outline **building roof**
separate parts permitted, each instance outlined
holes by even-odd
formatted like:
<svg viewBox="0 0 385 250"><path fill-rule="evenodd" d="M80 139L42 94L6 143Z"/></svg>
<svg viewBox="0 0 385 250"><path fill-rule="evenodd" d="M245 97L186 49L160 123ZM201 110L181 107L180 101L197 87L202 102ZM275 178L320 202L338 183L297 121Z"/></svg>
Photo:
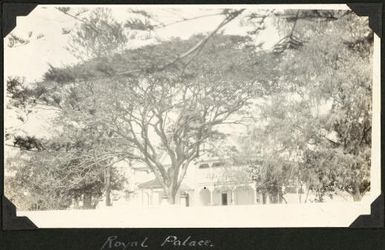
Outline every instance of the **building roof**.
<svg viewBox="0 0 385 250"><path fill-rule="evenodd" d="M147 181L139 184L138 187L141 189L149 189L158 188L162 188L162 186L157 179L152 179L154 180Z"/></svg>
<svg viewBox="0 0 385 250"><path fill-rule="evenodd" d="M141 189L154 189L163 188L163 187L157 179L154 179L140 184L137 186ZM182 183L180 187L180 190L193 190L192 188L187 185L186 185Z"/></svg>

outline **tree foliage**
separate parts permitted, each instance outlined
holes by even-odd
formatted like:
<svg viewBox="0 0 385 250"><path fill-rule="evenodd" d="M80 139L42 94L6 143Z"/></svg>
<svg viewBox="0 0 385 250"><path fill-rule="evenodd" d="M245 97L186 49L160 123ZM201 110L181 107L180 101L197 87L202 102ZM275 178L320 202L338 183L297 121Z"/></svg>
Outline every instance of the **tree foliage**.
<svg viewBox="0 0 385 250"><path fill-rule="evenodd" d="M39 140L33 137L33 142L37 142L37 146L34 144L19 141L19 140L26 140L17 138L21 152L15 156L8 158L9 165L8 170L16 174L7 178L8 187L5 191L13 201L18 204L20 209L34 209L33 205L38 204L40 209L59 209L68 208L71 204L74 205L73 199L77 202L82 200L84 208L92 208L96 205L105 189L105 174L107 167L113 165L108 155L102 153L94 141L89 140L89 134L85 131L77 130L71 132L67 131L61 137L51 138L48 140ZM116 169L113 166L111 171L112 177L111 190L117 190L122 189L125 180L119 176ZM44 143L44 149L41 148Z"/></svg>
<svg viewBox="0 0 385 250"><path fill-rule="evenodd" d="M293 49L289 48L280 55L280 60L276 67L281 70L280 75L276 82L271 83L265 105L262 109L262 118L266 123L265 127L256 129L255 133L261 141L259 148L262 153L262 159L274 154L275 162L269 170L271 172L280 171L276 176L286 176L283 180L295 179L298 183L304 182L319 195L319 201L326 194L341 190L349 192L356 201L370 188L370 159L371 137L372 58L373 35L368 25L367 19L360 18L350 12L327 22L315 22L305 19L296 21L295 33L301 36L301 40L306 41L303 46ZM287 169L288 162L294 162L291 167ZM257 163L256 168L262 168ZM286 182L281 181L281 186Z"/></svg>
<svg viewBox="0 0 385 250"><path fill-rule="evenodd" d="M70 34L71 38L69 49L73 54L83 59L98 58L110 55L110 54L117 52L122 49L127 42L128 39L125 33L123 24L115 20L112 15L110 9L106 8L96 8L90 12L88 16L84 18L75 32ZM68 9L64 13L68 14Z"/></svg>

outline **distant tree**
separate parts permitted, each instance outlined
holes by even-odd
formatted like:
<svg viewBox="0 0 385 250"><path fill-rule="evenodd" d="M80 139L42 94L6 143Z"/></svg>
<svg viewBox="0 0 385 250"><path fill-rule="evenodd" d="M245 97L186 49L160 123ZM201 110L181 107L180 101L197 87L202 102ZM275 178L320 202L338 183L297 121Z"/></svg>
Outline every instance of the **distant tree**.
<svg viewBox="0 0 385 250"><path fill-rule="evenodd" d="M265 155L272 155L282 163L275 164L273 168L283 169L285 162L295 162L288 178L297 178L305 183L319 195L319 201L326 194L331 194L338 190L344 190L350 193L355 200L360 200L363 194L370 189L370 174L372 72L373 34L369 27L367 19L358 17L353 13L349 12L322 22L322 26L306 19L296 21L295 29L290 29L293 24L287 26L289 31L304 43L296 48L288 46L276 55L280 58L276 66L280 71L280 77L270 83L266 93L268 97L263 106L261 120L266 121L266 125L255 130L257 137L261 142L257 148Z"/></svg>

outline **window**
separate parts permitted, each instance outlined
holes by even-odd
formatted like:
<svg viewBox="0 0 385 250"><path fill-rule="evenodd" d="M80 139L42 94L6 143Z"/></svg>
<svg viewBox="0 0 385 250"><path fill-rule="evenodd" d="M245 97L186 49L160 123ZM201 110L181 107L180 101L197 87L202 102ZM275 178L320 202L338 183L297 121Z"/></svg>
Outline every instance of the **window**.
<svg viewBox="0 0 385 250"><path fill-rule="evenodd" d="M198 167L201 169L209 168L209 166L206 162L205 164L202 164Z"/></svg>
<svg viewBox="0 0 385 250"><path fill-rule="evenodd" d="M213 167L221 167L225 165L225 163L223 162L215 162L214 164L213 162Z"/></svg>

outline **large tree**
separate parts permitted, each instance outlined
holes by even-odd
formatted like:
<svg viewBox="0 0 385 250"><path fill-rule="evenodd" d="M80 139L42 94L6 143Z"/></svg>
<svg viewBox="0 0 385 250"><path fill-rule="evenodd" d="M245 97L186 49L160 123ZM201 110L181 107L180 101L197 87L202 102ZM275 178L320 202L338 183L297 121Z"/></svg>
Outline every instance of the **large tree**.
<svg viewBox="0 0 385 250"><path fill-rule="evenodd" d="M104 153L100 153L92 160L110 162L122 156L144 162L161 182L172 203L190 162L199 155L199 145L207 139L212 139L218 134L213 127L224 122L231 114L239 110L246 102L243 98L248 95L245 90L237 91L237 86L242 82L242 78L226 79L237 68L242 66L242 57L247 57L251 49L243 48L239 37L217 39L219 46L211 43L215 50L202 50L208 41L225 25L239 15L244 10L223 10L224 19L214 31L205 36L198 36L186 42L177 40L113 55L127 41L121 25L113 20L107 9L95 9L88 18L80 18L77 14L73 14L69 8L58 8L59 11L80 21L80 27L72 37L72 46L84 49L85 57L91 59L83 64L68 68L57 68L52 66L44 76L44 81L34 86L38 93L37 101L57 108L59 115L57 127L72 127L79 130L86 129L94 132L87 134L93 143L99 145L103 140ZM226 51L229 47L233 51L225 56L234 56L236 62L226 63L226 58L215 51ZM202 57L203 64L192 63L193 58L205 51L210 51L210 57ZM159 157L165 154L169 156L171 167L161 163ZM124 26L132 29L138 29L138 21L132 20ZM227 83L218 89L212 82L221 79ZM224 69L217 70L215 63L224 63ZM76 167L71 157L66 160ZM147 23L142 29L146 29L152 26ZM77 154L85 153L81 149ZM246 77L251 82L249 73ZM20 138L24 141L30 138ZM238 80L236 84L230 83ZM89 162L91 167L95 164Z"/></svg>
<svg viewBox="0 0 385 250"><path fill-rule="evenodd" d="M67 122L80 127L94 127L96 133L107 134L109 144L105 144L107 152L112 150L106 145L114 145L113 149L118 148L117 152L111 152L111 156L119 154L146 164L153 172L162 185L171 203L175 203L175 196L191 162L199 156L200 145L210 139L214 139L220 135L215 127L233 121L232 116L248 104L248 100L259 94L257 81L251 61L256 59L253 46L245 46L247 41L243 37L217 35L207 42L196 59L185 64L179 62L170 67L168 62L175 59L169 52L180 53L185 51L201 40L203 36L197 36L185 41L176 40L158 45L148 46L135 50L129 50L125 54L106 59L109 64L91 63L79 66L88 70L92 76L75 84L67 82L68 94L58 106L63 110L58 121L60 125ZM139 74L131 75L132 73L117 74L113 71L138 72L142 69L146 69ZM68 69L74 77L78 68Z"/></svg>

